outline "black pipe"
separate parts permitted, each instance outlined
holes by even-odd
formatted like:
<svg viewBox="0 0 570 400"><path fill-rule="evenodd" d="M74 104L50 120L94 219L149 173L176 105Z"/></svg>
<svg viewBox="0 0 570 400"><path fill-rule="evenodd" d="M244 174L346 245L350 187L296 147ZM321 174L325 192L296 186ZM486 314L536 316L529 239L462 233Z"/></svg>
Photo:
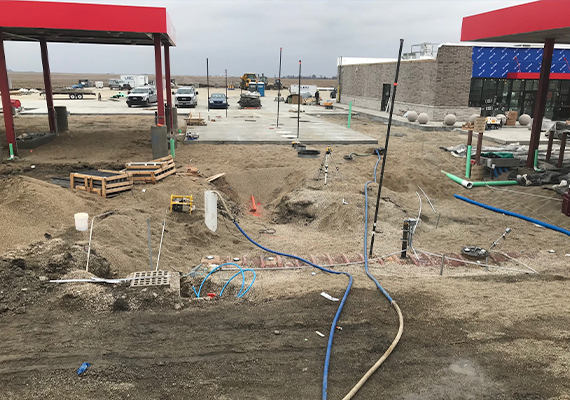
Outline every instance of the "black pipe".
<svg viewBox="0 0 570 400"><path fill-rule="evenodd" d="M280 57L279 64L278 89L278 101L277 114L277 118L276 129L279 129L279 112L280 100L281 80L281 73L282 53L282 48L280 48Z"/></svg>
<svg viewBox="0 0 570 400"><path fill-rule="evenodd" d="M399 72L401 60L403 46L404 40L400 38L400 44L398 58L394 83L391 101L391 105L390 110L384 149L384 155L382 158L382 165L379 183L376 205L370 248L369 254L372 255L373 253L374 240L376 231L379 206L380 200L386 161L387 157L387 153L390 134L394 105L397 86Z"/></svg>
<svg viewBox="0 0 570 400"><path fill-rule="evenodd" d="M298 93L298 112L297 135L297 139L299 139L300 129L300 115L301 95L301 60L299 60L299 74Z"/></svg>

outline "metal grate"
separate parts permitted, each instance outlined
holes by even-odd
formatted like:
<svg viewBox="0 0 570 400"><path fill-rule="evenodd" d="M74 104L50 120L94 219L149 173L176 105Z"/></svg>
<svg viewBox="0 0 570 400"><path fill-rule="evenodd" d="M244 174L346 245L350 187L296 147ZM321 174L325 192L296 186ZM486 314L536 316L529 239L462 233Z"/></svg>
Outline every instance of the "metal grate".
<svg viewBox="0 0 570 400"><path fill-rule="evenodd" d="M131 287L156 286L166 285L170 285L170 277L168 271L162 270L152 271L135 272L133 278L134 278L131 282Z"/></svg>

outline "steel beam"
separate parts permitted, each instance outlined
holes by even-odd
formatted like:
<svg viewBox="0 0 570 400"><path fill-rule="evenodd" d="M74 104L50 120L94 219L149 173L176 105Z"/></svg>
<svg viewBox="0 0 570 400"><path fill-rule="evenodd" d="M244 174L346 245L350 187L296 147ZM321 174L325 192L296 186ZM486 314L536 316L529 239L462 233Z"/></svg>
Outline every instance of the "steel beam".
<svg viewBox="0 0 570 400"><path fill-rule="evenodd" d="M169 119L170 133L172 133L173 129L172 101L171 77L170 68L170 55L169 50L170 44L164 44L164 58L165 70L166 92L166 102L169 109L168 115Z"/></svg>
<svg viewBox="0 0 570 400"><path fill-rule="evenodd" d="M11 100L10 99L9 87L6 63L2 30L0 30L0 88L2 103L4 120L7 140L8 144L12 144L14 152L17 155L18 154L13 120Z"/></svg>
<svg viewBox="0 0 570 400"><path fill-rule="evenodd" d="M162 69L161 46L161 35L155 32L154 37L155 65L155 82L157 93L157 104L158 108L157 117L157 125L165 125L164 89L162 83L163 78Z"/></svg>
<svg viewBox="0 0 570 400"><path fill-rule="evenodd" d="M540 139L542 123L544 114L549 86L550 69L551 69L555 39L546 39L543 52L542 62L538 89L536 95L532 126L531 136L529 146L529 150L527 158L526 167L531 169L534 165L534 158L535 150L538 149Z"/></svg>
<svg viewBox="0 0 570 400"><path fill-rule="evenodd" d="M47 106L50 132L54 134L57 130L54 105L53 102L53 93L51 81L48 52L46 39L41 37L40 41L41 55L43 69L43 73L45 89L45 95Z"/></svg>

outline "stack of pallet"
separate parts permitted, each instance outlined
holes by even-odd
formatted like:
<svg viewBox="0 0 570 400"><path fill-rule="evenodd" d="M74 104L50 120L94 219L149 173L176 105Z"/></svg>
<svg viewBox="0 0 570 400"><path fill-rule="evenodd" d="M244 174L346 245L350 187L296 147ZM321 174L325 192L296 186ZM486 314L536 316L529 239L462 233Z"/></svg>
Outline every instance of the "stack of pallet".
<svg viewBox="0 0 570 400"><path fill-rule="evenodd" d="M126 173L114 171L88 170L90 171L77 172L70 173L70 189L82 190L90 193L94 193L105 198L113 197L123 192L131 190L133 186L133 178Z"/></svg>
<svg viewBox="0 0 570 400"><path fill-rule="evenodd" d="M188 118L185 118L188 127L189 126L203 126L207 125L203 118L201 118L201 116L200 112L198 117L193 117L191 111Z"/></svg>
<svg viewBox="0 0 570 400"><path fill-rule="evenodd" d="M152 183L154 184L168 176L176 173L176 169L174 161L171 155L146 162L131 162L126 164L126 168L122 171L129 175L134 183Z"/></svg>

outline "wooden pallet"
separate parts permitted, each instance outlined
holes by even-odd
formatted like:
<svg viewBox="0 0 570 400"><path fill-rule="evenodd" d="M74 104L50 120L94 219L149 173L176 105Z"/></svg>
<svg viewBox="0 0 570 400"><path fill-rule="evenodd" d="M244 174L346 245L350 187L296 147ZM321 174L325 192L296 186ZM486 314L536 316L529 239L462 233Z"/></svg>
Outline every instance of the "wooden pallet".
<svg viewBox="0 0 570 400"><path fill-rule="evenodd" d="M202 117L201 119L201 115L199 112L199 117L197 118L192 116L192 115L191 111L188 118L185 118L187 126L203 126L207 125L207 124Z"/></svg>
<svg viewBox="0 0 570 400"><path fill-rule="evenodd" d="M131 162L126 164L126 167L123 171L131 177L134 183L151 183L155 184L166 177L176 173L176 169L174 161L171 155L164 157L147 162Z"/></svg>
<svg viewBox="0 0 570 400"><path fill-rule="evenodd" d="M70 175L70 189L81 190L91 193L93 193L106 198L113 197L123 192L131 190L133 186L133 179L127 174L122 172L112 171L103 171L92 170L79 173L73 172Z"/></svg>

